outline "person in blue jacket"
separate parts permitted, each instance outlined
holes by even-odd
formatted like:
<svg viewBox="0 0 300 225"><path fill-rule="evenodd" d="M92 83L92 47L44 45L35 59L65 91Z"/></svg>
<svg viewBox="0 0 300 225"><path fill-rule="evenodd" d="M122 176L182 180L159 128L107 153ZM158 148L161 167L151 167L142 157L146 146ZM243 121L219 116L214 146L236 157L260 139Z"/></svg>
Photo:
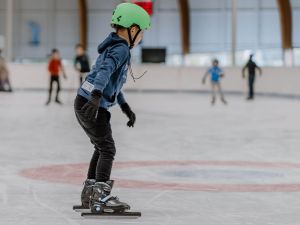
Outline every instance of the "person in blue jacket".
<svg viewBox="0 0 300 225"><path fill-rule="evenodd" d="M220 81L220 79L224 77L224 73L222 69L219 66L219 61L216 59L215 58L212 62L212 67L209 68L204 75L203 80L202 78L202 83L205 84L206 78L210 75L211 84L212 92L212 97L211 104L214 105L216 100L216 89L218 90L221 100L224 104L227 104L227 100L226 102L221 86Z"/></svg>
<svg viewBox="0 0 300 225"><path fill-rule="evenodd" d="M136 120L136 116L126 101L124 94L121 89L126 80L128 67L130 67L130 49L138 45L142 39L144 30L150 28L150 16L144 9L137 5L132 3L120 3L113 12L111 24L115 31L109 34L107 38L98 46L98 51L99 55L95 63L78 91L74 105L76 117L79 123L93 144L95 149L91 159L86 180L83 189L81 196L82 207L90 208L93 213L112 212L121 212L130 208L128 204L119 201L117 197L113 197L110 195L113 184L110 178L113 162L116 150L110 123L111 114L108 110L117 103L130 121L126 122L128 127L134 127Z"/></svg>

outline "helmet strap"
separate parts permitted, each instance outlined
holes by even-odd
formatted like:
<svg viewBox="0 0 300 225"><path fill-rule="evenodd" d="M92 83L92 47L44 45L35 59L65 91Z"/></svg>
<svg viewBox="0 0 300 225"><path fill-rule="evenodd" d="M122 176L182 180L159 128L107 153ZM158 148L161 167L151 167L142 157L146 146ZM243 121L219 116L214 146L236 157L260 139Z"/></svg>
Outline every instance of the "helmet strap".
<svg viewBox="0 0 300 225"><path fill-rule="evenodd" d="M132 38L130 30L130 28L127 28L128 35L130 44L129 49L132 49L134 47L134 43L135 43L137 37L141 31L141 29L139 29L133 38Z"/></svg>

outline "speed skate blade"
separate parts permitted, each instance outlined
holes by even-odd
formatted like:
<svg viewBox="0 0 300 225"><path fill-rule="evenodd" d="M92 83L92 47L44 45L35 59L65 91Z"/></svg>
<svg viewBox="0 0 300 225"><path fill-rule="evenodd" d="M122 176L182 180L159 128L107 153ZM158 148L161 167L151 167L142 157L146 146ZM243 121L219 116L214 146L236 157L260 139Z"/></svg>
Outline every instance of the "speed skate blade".
<svg viewBox="0 0 300 225"><path fill-rule="evenodd" d="M94 219L110 219L114 218L115 219L136 219L140 217L141 217L141 212L132 212L114 213L107 213L103 212L105 213L82 213L81 216L85 218Z"/></svg>
<svg viewBox="0 0 300 225"><path fill-rule="evenodd" d="M90 209L88 208L86 208L80 205L74 205L73 208L74 211L77 212L86 213L90 212Z"/></svg>

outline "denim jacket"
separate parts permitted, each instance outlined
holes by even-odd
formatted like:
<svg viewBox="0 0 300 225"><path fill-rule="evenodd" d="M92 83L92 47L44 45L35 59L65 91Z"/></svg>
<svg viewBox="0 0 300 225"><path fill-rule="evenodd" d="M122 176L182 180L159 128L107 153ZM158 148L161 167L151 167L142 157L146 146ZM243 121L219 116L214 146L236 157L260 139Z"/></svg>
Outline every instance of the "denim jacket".
<svg viewBox="0 0 300 225"><path fill-rule="evenodd" d="M121 90L127 78L127 74L128 66L130 62L130 52L128 44L126 40L121 38L115 33L111 33L98 47L98 51L99 55L96 61L91 70L88 74L84 82L81 86L78 91L78 95L84 97L89 100L91 96L91 92L94 90L99 90L102 92L103 96L100 101L100 107L107 109L117 103L120 105L127 103Z"/></svg>

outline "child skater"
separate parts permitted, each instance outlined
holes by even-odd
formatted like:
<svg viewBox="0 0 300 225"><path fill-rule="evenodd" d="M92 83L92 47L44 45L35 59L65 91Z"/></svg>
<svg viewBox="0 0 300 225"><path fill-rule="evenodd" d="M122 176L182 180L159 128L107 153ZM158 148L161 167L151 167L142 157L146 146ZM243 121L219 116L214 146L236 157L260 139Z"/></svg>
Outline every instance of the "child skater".
<svg viewBox="0 0 300 225"><path fill-rule="evenodd" d="M202 83L205 84L206 78L206 77L210 75L212 92L212 99L211 104L214 105L216 100L216 89L218 90L221 100L224 104L227 104L227 102L224 97L224 94L223 94L220 82L220 78L224 77L224 73L222 69L219 66L219 61L216 59L215 58L212 62L212 67L209 68L205 74L202 80Z"/></svg>
<svg viewBox="0 0 300 225"><path fill-rule="evenodd" d="M77 44L75 47L76 55L74 62L75 71L76 70L77 70L79 74L79 85L81 86L82 83L86 74L86 73L90 72L90 69L89 58L85 51L85 50L81 44Z"/></svg>
<svg viewBox="0 0 300 225"><path fill-rule="evenodd" d="M55 102L59 104L63 104L62 103L59 99L59 93L61 89L60 85L60 81L59 76L60 72L62 72L65 79L67 79L63 65L62 66L60 55L58 49L52 49L52 53L48 64L48 71L50 76L49 93L48 99L46 103L46 105L49 105L51 101L51 96L53 87L53 83L56 82L57 86L57 88Z"/></svg>
<svg viewBox="0 0 300 225"><path fill-rule="evenodd" d="M112 189L113 183L110 178L114 158L116 151L115 144L112 135L110 120L111 116L109 108L118 103L122 111L128 118L127 127L134 127L136 119L135 113L131 109L127 102L121 89L126 80L128 67L130 64L130 50L137 45L142 39L144 30L150 27L150 17L146 11L138 5L130 3L121 3L115 9L112 16L111 25L115 31L109 34L107 38L98 46L98 51L99 55L89 74L82 85L79 89L74 104L75 112L78 122L90 139L94 147L94 152L91 159L86 179L81 196L82 206L91 209L92 213L113 212L123 212L131 207L126 203L122 202L116 197L110 195Z"/></svg>

